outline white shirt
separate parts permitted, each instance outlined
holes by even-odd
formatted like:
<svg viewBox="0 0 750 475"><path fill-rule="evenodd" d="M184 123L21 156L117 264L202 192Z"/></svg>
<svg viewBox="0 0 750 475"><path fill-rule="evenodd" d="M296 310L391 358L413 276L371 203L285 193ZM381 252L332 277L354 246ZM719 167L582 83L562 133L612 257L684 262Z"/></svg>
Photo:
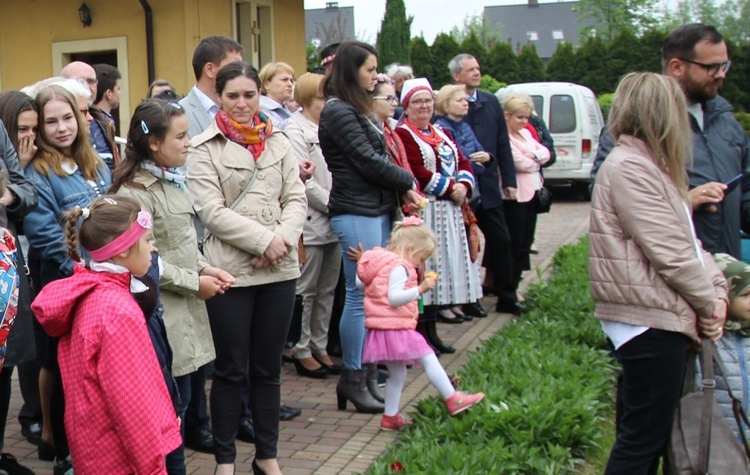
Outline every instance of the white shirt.
<svg viewBox="0 0 750 475"><path fill-rule="evenodd" d="M701 103L688 103L688 111L696 120L701 130L705 129L704 128L704 113Z"/></svg>
<svg viewBox="0 0 750 475"><path fill-rule="evenodd" d="M197 85L193 88L198 97L205 111L208 113L212 120L215 118L219 110L219 108L215 101L200 90Z"/></svg>
<svg viewBox="0 0 750 475"><path fill-rule="evenodd" d="M118 274L131 272L125 267L109 262L98 262L91 260L89 264L91 270L97 272L104 272ZM134 278L131 273L130 290L133 293L141 293L146 291L149 287L139 280Z"/></svg>

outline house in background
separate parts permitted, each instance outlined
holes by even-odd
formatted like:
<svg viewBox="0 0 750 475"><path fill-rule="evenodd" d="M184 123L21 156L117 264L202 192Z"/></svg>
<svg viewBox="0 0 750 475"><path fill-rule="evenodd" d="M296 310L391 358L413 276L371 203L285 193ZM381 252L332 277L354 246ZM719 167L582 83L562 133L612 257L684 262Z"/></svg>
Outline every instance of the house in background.
<svg viewBox="0 0 750 475"><path fill-rule="evenodd" d="M488 6L484 8L484 16L491 29L500 31L500 37L505 41L509 42L518 53L523 45L530 43L535 44L537 52L541 59L546 62L551 58L555 51L559 42L568 41L576 47L583 38L578 32L583 28L590 30L603 29L603 25L598 24L592 20L581 21L581 14L573 10L578 1L550 3L540 3L536 0L528 0L527 4L500 6Z"/></svg>
<svg viewBox="0 0 750 475"><path fill-rule="evenodd" d="M305 27L306 43L313 43L317 48L321 48L333 43L341 42L347 39L353 39L356 37L354 20L354 7L339 7L337 2L326 2L326 8L305 10Z"/></svg>
<svg viewBox="0 0 750 475"><path fill-rule="evenodd" d="M233 37L245 47L244 59L259 68L267 62L283 60L302 73L306 70L303 0L85 0L0 0L0 91L19 89L42 79L59 74L64 65L75 60L112 64L121 70L121 104L128 106L119 108L119 124L128 124L131 112L146 95L150 80L161 77L171 82L181 94L186 94L195 82L192 66L193 51L202 38L215 34Z"/></svg>

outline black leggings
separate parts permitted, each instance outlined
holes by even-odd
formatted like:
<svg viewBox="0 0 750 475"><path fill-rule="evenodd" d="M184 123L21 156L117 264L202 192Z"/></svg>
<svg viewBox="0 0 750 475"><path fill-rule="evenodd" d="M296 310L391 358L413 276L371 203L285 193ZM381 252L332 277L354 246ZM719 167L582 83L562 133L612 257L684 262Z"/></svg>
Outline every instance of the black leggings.
<svg viewBox="0 0 750 475"><path fill-rule="evenodd" d="M248 287L232 288L222 295L218 295L206 302L216 351L215 374L210 396L211 413L215 448L216 463L233 463L236 456L235 442L240 418L243 380L248 373L251 387L249 405L252 413L256 439L256 459L276 459L279 427L281 356L290 324L295 299L296 279L282 282Z"/></svg>

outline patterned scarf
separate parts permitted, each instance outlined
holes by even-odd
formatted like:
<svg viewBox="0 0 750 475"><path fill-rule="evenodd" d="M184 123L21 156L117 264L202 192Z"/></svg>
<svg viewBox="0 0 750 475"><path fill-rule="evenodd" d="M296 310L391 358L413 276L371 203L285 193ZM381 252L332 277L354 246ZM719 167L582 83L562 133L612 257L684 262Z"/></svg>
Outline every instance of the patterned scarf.
<svg viewBox="0 0 750 475"><path fill-rule="evenodd" d="M186 191L185 183L186 181L186 175L182 169L173 167L169 168L163 167L151 161L145 161L141 163L141 168L147 171L159 180L169 184L174 187L184 192Z"/></svg>
<svg viewBox="0 0 750 475"><path fill-rule="evenodd" d="M385 121L383 125L387 151L392 161L401 167L411 172L411 170L403 143L387 121Z"/></svg>
<svg viewBox="0 0 750 475"><path fill-rule="evenodd" d="M440 135L437 134L433 125L429 123L428 124L427 132L420 129L411 122L407 116L404 122L408 128L409 128L434 149L437 150L437 148L443 141Z"/></svg>
<svg viewBox="0 0 750 475"><path fill-rule="evenodd" d="M226 111L220 110L216 116L216 122L223 134L230 140L246 147L252 154L256 161L265 149L265 139L272 134L273 128L271 119L261 112L256 113L252 120L252 124L241 124L232 119Z"/></svg>

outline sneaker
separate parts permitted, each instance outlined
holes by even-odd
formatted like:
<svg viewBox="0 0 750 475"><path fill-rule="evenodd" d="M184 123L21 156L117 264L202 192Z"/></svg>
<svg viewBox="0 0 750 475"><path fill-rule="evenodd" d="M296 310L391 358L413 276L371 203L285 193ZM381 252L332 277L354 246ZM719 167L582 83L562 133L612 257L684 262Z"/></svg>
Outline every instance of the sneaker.
<svg viewBox="0 0 750 475"><path fill-rule="evenodd" d="M30 469L18 463L16 457L11 454L7 453L0 453L0 473L4 473L8 475L34 475L34 472Z"/></svg>
<svg viewBox="0 0 750 475"><path fill-rule="evenodd" d="M484 393L469 394L458 391L455 391L453 395L447 398L445 402L448 411L452 416L462 412L481 401L484 397Z"/></svg>
<svg viewBox="0 0 750 475"><path fill-rule="evenodd" d="M399 430L405 426L413 424L413 422L411 419L405 418L398 412L396 415L390 416L383 414L380 427L384 430L395 431Z"/></svg>
<svg viewBox="0 0 750 475"><path fill-rule="evenodd" d="M56 458L53 464L53 475L74 475L72 460L69 454L65 459L59 460Z"/></svg>

